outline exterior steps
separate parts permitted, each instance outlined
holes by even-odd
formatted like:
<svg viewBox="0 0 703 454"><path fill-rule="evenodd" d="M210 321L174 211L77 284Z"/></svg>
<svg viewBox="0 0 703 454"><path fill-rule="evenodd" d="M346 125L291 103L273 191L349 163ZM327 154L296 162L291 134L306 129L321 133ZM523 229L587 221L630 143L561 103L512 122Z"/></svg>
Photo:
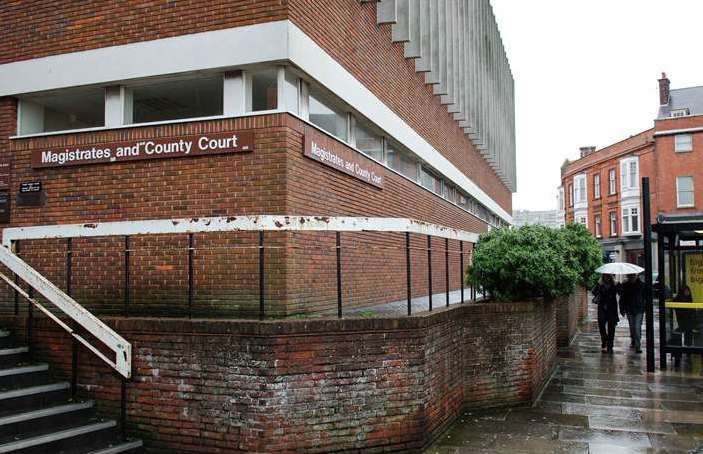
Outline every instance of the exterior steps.
<svg viewBox="0 0 703 454"><path fill-rule="evenodd" d="M142 440L123 439L116 421L98 417L93 400L74 400L71 395L70 383L53 379L49 364L34 361L30 358L28 348L14 344L7 331L0 329L0 454L9 453L94 454L142 453Z"/></svg>

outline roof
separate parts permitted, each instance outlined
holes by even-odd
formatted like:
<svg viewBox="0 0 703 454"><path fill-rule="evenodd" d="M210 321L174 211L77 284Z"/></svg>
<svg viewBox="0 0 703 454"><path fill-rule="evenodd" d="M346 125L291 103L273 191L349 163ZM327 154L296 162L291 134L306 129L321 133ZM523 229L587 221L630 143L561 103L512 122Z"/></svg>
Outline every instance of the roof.
<svg viewBox="0 0 703 454"><path fill-rule="evenodd" d="M641 132L597 150L584 157L569 162L562 165L562 178L574 174L578 173L592 166L604 161L625 155L638 150L645 146L653 144L653 137L654 127Z"/></svg>
<svg viewBox="0 0 703 454"><path fill-rule="evenodd" d="M670 101L669 105L660 106L658 115L658 119L669 118L672 110L684 109L688 108L690 112L690 115L703 115L703 86L699 86L695 87L692 87L670 90Z"/></svg>

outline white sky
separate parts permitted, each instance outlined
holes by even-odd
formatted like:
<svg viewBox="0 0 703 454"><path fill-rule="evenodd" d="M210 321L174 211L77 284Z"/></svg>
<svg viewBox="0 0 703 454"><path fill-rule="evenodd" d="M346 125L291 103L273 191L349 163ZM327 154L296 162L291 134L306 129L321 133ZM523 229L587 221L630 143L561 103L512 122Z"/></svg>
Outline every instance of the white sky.
<svg viewBox="0 0 703 454"><path fill-rule="evenodd" d="M513 199L513 209L556 209L556 189L560 182L560 167L564 160L578 158L579 147L593 145L600 148L651 127L658 107L658 79L663 70L670 77L672 89L703 84L703 0L491 0L515 80L518 190Z"/></svg>

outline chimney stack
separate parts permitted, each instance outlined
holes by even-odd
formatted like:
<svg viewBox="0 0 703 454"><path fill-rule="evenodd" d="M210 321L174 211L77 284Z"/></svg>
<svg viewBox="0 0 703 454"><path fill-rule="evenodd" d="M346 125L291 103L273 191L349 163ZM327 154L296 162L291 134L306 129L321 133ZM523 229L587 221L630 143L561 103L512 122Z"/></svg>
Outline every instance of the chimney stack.
<svg viewBox="0 0 703 454"><path fill-rule="evenodd" d="M591 154L595 151L596 147L594 146L586 146L584 147L580 147L580 157L582 158L587 156Z"/></svg>
<svg viewBox="0 0 703 454"><path fill-rule="evenodd" d="M668 105L670 100L670 80L667 78L666 73L662 73L662 77L658 80L659 86L659 93L660 105Z"/></svg>

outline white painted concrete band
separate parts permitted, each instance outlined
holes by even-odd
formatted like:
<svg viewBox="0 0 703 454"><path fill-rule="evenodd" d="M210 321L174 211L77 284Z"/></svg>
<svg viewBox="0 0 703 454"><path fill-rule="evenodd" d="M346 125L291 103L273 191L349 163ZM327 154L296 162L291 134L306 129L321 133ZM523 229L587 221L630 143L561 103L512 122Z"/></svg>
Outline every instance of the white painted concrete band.
<svg viewBox="0 0 703 454"><path fill-rule="evenodd" d="M408 232L476 243L479 234L406 218L335 217L315 216L273 215L252 216L219 217L128 221L20 227L3 229L2 242L5 247L9 247L12 241L34 239L69 238L159 234L175 234L235 231L291 231L392 232L401 233Z"/></svg>

